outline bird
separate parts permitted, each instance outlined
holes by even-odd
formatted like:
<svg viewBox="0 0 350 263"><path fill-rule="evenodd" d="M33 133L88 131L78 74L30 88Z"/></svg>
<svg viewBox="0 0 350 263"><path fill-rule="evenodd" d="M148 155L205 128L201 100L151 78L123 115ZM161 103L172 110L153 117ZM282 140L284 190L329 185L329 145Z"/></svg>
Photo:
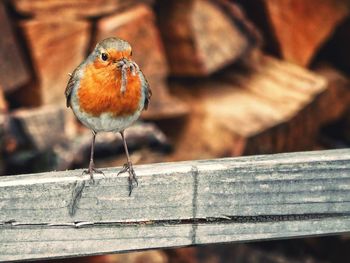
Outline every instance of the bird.
<svg viewBox="0 0 350 263"><path fill-rule="evenodd" d="M128 187L130 196L134 187L139 185L137 179L130 157L125 137L125 129L132 125L140 116L143 110L147 110L152 94L149 84L136 62L132 58L132 46L126 41L116 37L109 37L99 42L85 60L71 73L65 90L66 104L67 108L71 108L74 114L80 122L92 131L92 137L89 168L82 173L90 175L90 179L94 181L94 173L103 173L102 171L95 168L94 159L94 148L96 135L100 132L115 132L120 133L122 139L127 161L117 175L128 172Z"/></svg>

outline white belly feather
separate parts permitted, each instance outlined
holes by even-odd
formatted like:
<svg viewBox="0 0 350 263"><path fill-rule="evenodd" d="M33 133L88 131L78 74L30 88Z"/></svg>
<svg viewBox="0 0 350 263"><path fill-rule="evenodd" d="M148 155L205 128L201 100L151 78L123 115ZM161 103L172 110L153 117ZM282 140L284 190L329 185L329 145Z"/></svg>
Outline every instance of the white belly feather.
<svg viewBox="0 0 350 263"><path fill-rule="evenodd" d="M122 131L128 127L138 119L142 111L145 99L144 92L141 92L141 97L138 109L133 115L122 116L120 117L116 117L111 113L104 113L99 116L93 116L85 112L81 111L78 103L77 94L77 88L73 88L71 103L72 109L75 115L84 125L96 132L106 131L105 132L111 131L118 132Z"/></svg>

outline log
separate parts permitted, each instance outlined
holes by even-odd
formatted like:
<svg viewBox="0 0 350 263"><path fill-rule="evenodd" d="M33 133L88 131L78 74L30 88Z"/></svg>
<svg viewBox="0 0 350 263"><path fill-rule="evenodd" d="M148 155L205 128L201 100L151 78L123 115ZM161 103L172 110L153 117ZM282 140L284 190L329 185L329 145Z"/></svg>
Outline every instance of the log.
<svg viewBox="0 0 350 263"><path fill-rule="evenodd" d="M74 262L79 263L139 263L143 262L148 263L168 263L168 260L165 254L162 250L151 250L153 251L149 251L130 253L116 254L112 254L101 256L91 256L87 258L74 259Z"/></svg>
<svg viewBox="0 0 350 263"><path fill-rule="evenodd" d="M95 175L95 185L88 182L89 175L82 176L80 170L0 177L0 261L23 260L46 258L82 256L148 249L229 242L240 242L313 236L342 234L350 231L350 197L349 193L350 173L350 149L328 151L303 152L265 156L258 156L144 165L135 167L139 180L139 187L128 197L127 184L127 175L116 176L119 169L108 168L103 170L106 175Z"/></svg>
<svg viewBox="0 0 350 263"><path fill-rule="evenodd" d="M6 116L7 110L7 104L5 100L2 88L0 87L0 176L4 174L5 166L4 168L4 163L3 158L4 160L5 144L5 130L6 122L7 114Z"/></svg>
<svg viewBox="0 0 350 263"><path fill-rule="evenodd" d="M207 76L238 60L246 55L257 44L256 33L253 34L241 12L237 11L238 7L233 4L212 1L186 0L172 0L170 1L160 1L159 6L159 25L165 44L166 51L169 62L171 75L178 76Z"/></svg>
<svg viewBox="0 0 350 263"><path fill-rule="evenodd" d="M320 63L313 69L316 73L322 76L328 81L328 85L327 92L324 92L319 99L318 111L319 115L318 120L321 126L322 125L328 124L337 120L344 115L348 108L350 101L350 79L341 72L330 65L326 63Z"/></svg>
<svg viewBox="0 0 350 263"><path fill-rule="evenodd" d="M284 249L289 250L294 250L289 247L287 242L291 240L279 241L279 247L274 249L269 249L269 245L265 243L256 243L254 245L246 244L236 244L235 246L228 244L218 245L214 245L208 249L200 248L198 249L197 256L198 259L212 256L216 256L219 260L232 262L249 263L258 263L262 262L277 263L325 263L330 261L325 261L317 257L313 256L311 252L306 251L303 241L307 239L299 240L292 240L299 243L299 248L298 253L293 254L286 251L280 251ZM267 248L260 248L259 246L264 247L265 244Z"/></svg>
<svg viewBox="0 0 350 263"><path fill-rule="evenodd" d="M68 74L72 72L82 61L85 57L90 34L90 26L88 22L82 21L64 20L58 17L57 20L31 20L22 22L21 26L30 49L32 61L36 75L37 82L20 90L16 95L18 100L21 105L43 105L56 103L63 105L65 104L64 90L69 78Z"/></svg>
<svg viewBox="0 0 350 263"><path fill-rule="evenodd" d="M66 17L75 18L98 17L110 14L122 9L132 4L136 0L99 0L95 1L83 0L74 0L76 1L63 0L12 0L16 11L23 15L29 15L42 18L49 18L57 15Z"/></svg>
<svg viewBox="0 0 350 263"><path fill-rule="evenodd" d="M66 115L65 117L66 109L55 105L49 105L47 106L31 109L21 109L11 112L11 130L15 132L12 133L17 137L18 141L22 141L23 148L31 148L39 151L43 151L64 140L66 136L64 132L65 131Z"/></svg>
<svg viewBox="0 0 350 263"><path fill-rule="evenodd" d="M40 172L50 170L65 170L74 167L87 167L89 162L92 136L90 130L77 131L73 134L67 133L67 110L61 108L50 106L46 106L41 108L33 110L23 110L17 111L11 114L9 129L6 130L6 137L4 141L4 145L5 161L7 164L6 174L13 174L35 172ZM146 154L149 160L155 160L152 154L158 153L161 155L170 150L171 146L164 134L153 124L137 124L127 129L125 134L131 156L134 162L144 161ZM101 167L99 159L103 158L108 159L107 163L115 165L116 155L122 156L121 161L118 165L125 163L125 154L120 134L112 133L99 133L96 138L95 149L95 157L96 165ZM143 148L151 149L146 153L140 153L138 158L133 158L133 152Z"/></svg>
<svg viewBox="0 0 350 263"><path fill-rule="evenodd" d="M67 138L64 142L52 147L57 160L51 170L65 170L74 167L87 167L89 162L90 157L91 141L92 137L91 132L85 129L84 131L73 136ZM151 157L151 153L159 152L163 153L170 150L171 146L164 133L160 131L158 127L150 123L139 123L130 127L125 131L125 135L131 157L134 163L139 163L133 156L133 151L145 148L151 149L147 154ZM109 163L109 166L116 165L116 155L122 156L122 161L118 165L125 163L125 154L120 134L111 132L109 133L97 133L95 145L95 156L96 166L100 166L101 160L102 158L109 159L103 163ZM146 156L140 156L139 160L142 159Z"/></svg>
<svg viewBox="0 0 350 263"><path fill-rule="evenodd" d="M7 12L4 1L0 1L0 33L2 41L0 41L0 87L3 91L7 92L12 91L22 86L30 81L31 75L29 71L25 60L23 55L22 50L14 31L13 25Z"/></svg>
<svg viewBox="0 0 350 263"><path fill-rule="evenodd" d="M5 168L4 160L3 160L4 158L5 142L4 138L5 134L5 126L6 118L5 114L4 114L0 112L0 176L4 174Z"/></svg>
<svg viewBox="0 0 350 263"><path fill-rule="evenodd" d="M153 95L149 109L145 113L143 117L149 119L155 119L172 118L181 116L187 113L187 107L184 103L170 95L167 85L166 80L168 69L163 46L158 30L155 24L155 16L152 10L145 5L138 5L121 13L104 18L99 21L97 25L96 42L97 42L107 37L114 36L127 40L133 48L133 55L134 59L138 64L144 73L151 87Z"/></svg>
<svg viewBox="0 0 350 263"><path fill-rule="evenodd" d="M349 1L345 0L312 0L308 1L300 0L288 0L284 1L272 0L260 0L242 1L239 2L244 5L251 18L256 22L265 33L266 39L269 43L269 47L278 53L284 59L302 66L308 66L321 47L333 33L337 26L349 15L350 9Z"/></svg>
<svg viewBox="0 0 350 263"><path fill-rule="evenodd" d="M330 121L324 125L321 131L320 138L320 142L327 148L333 148L331 149L348 147L350 142L350 119L349 98L349 94L350 82L347 76L327 64L321 64L316 67L315 71L323 75L329 79L331 86L333 86L333 92L328 95L327 98L331 106L325 107L324 105L322 114L326 116L330 117ZM334 98L340 95L344 96L342 97L348 99L344 104ZM336 118L339 113L340 116ZM342 109L345 108L345 111Z"/></svg>
<svg viewBox="0 0 350 263"><path fill-rule="evenodd" d="M350 17L348 17L346 21L339 26L328 43L325 45L321 51L320 57L324 60L330 61L335 67L343 71L348 74L350 74L350 55L348 51L348 47L350 46Z"/></svg>
<svg viewBox="0 0 350 263"><path fill-rule="evenodd" d="M6 112L7 112L8 108L8 105L4 95L4 93L1 85L0 88L0 114L2 114Z"/></svg>
<svg viewBox="0 0 350 263"><path fill-rule="evenodd" d="M255 68L243 69L235 67L227 70L219 77L188 83L178 82L173 86L190 106L192 114L187 119L180 133L177 133L175 151L170 160L198 159L218 157L305 150L310 149L315 145L315 139L321 124L330 119L329 115L339 116L339 112L335 113L329 104L327 109L332 112L323 119L319 116L326 108L323 104L321 95L327 93L329 88L326 79L309 71L295 65L268 57L262 57L260 63ZM336 101L345 104L345 98L338 97ZM168 129L175 129L171 125ZM190 92L188 86L192 86Z"/></svg>

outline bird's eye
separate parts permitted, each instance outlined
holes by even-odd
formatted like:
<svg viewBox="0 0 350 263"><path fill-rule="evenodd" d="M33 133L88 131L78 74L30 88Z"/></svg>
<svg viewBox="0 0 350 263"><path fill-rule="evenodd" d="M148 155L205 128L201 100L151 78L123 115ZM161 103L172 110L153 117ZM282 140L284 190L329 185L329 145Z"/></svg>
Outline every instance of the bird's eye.
<svg viewBox="0 0 350 263"><path fill-rule="evenodd" d="M101 56L101 58L103 61L107 61L108 57L109 56L105 53L102 53Z"/></svg>
<svg viewBox="0 0 350 263"><path fill-rule="evenodd" d="M132 51L130 51L130 56L132 56Z"/></svg>

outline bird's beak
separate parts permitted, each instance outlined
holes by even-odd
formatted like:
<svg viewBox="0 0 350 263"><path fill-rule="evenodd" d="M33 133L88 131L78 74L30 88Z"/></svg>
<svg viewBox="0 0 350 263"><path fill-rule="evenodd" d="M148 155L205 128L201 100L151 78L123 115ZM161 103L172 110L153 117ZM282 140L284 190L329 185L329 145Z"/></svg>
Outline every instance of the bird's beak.
<svg viewBox="0 0 350 263"><path fill-rule="evenodd" d="M124 66L125 65L129 64L130 62L128 59L124 58L123 58L119 60L115 60L114 62L116 66L120 68Z"/></svg>
<svg viewBox="0 0 350 263"><path fill-rule="evenodd" d="M125 63L121 60L115 60L114 63L114 65L118 68L124 67L123 66Z"/></svg>

